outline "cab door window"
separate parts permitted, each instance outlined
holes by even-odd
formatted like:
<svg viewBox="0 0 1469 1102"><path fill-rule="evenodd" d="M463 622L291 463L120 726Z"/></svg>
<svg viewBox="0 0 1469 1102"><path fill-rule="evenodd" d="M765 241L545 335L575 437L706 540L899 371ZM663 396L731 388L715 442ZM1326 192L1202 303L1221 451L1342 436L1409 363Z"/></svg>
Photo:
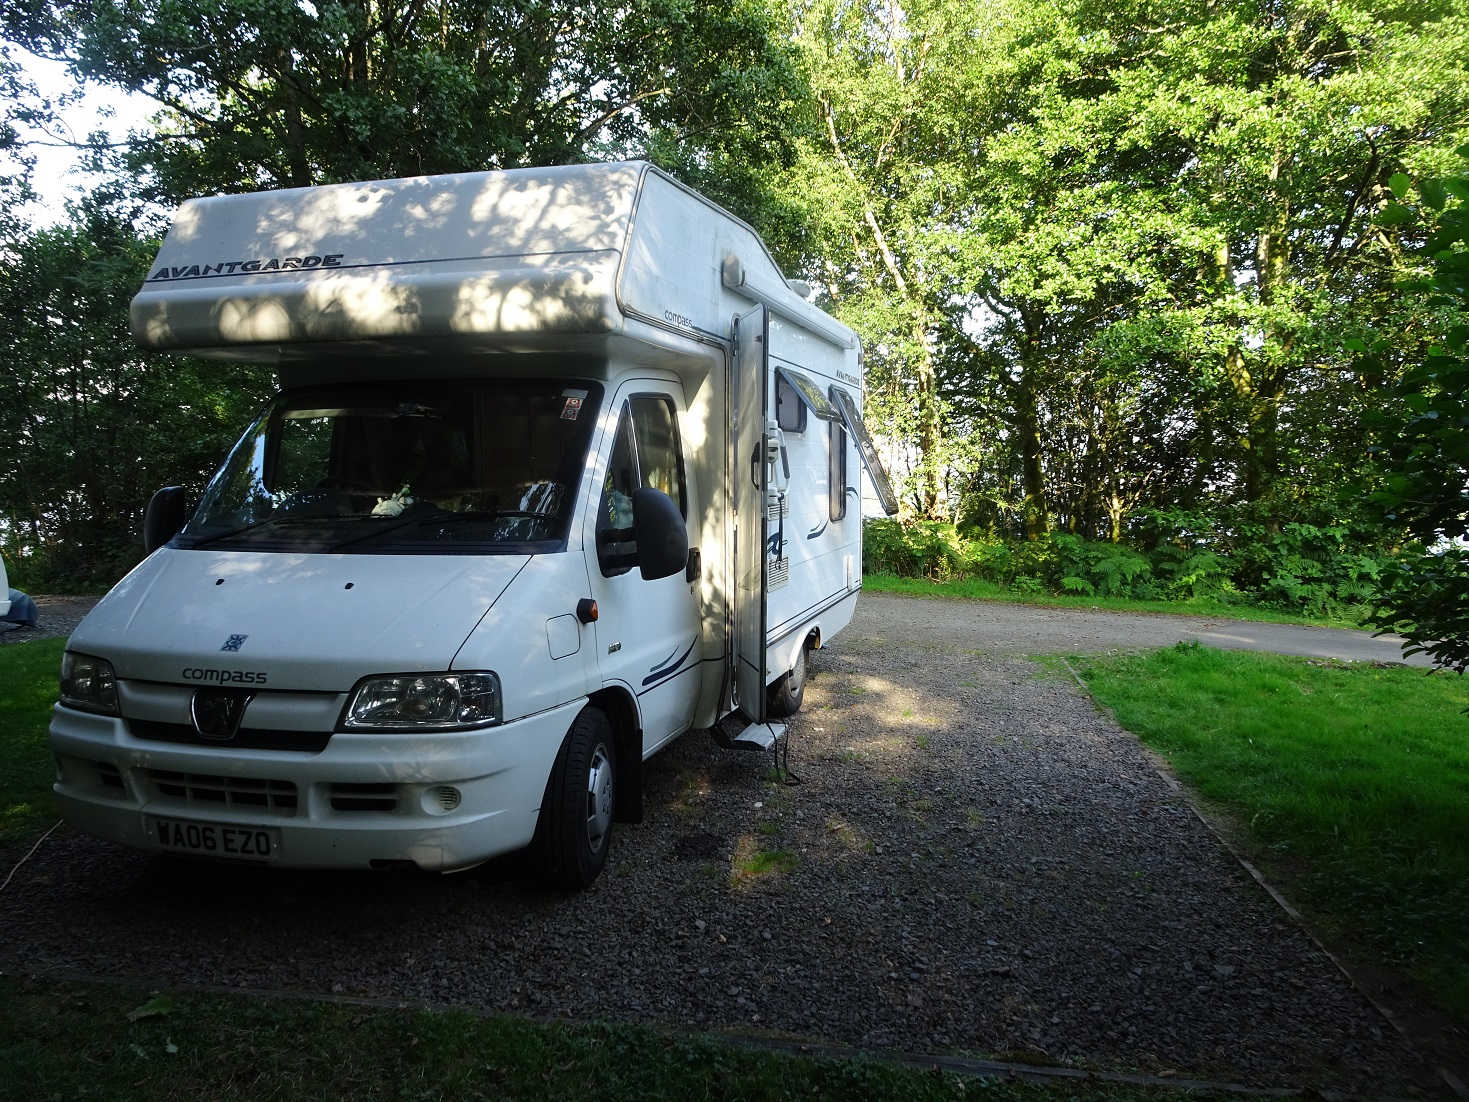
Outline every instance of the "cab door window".
<svg viewBox="0 0 1469 1102"><path fill-rule="evenodd" d="M629 406L631 413L641 486L660 490L678 504L681 512L687 517L687 506L683 465L676 418L673 404L668 398L659 396L640 396L630 399Z"/></svg>
<svg viewBox="0 0 1469 1102"><path fill-rule="evenodd" d="M667 494L687 517L686 483L674 405L668 397L654 395L632 397L623 406L599 505L596 528L599 555L624 550L632 541L633 518L632 499L637 488L653 488ZM603 561L603 572L606 577L626 573L627 567L610 567Z"/></svg>

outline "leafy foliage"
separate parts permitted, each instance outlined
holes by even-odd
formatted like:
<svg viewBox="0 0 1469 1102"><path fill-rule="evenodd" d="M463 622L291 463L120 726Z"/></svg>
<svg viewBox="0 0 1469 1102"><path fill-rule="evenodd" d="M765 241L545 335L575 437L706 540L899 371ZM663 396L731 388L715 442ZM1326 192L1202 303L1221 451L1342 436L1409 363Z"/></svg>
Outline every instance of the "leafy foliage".
<svg viewBox="0 0 1469 1102"><path fill-rule="evenodd" d="M1469 508L1469 170L1455 175L1426 180L1417 188L1424 212L1418 216L1404 204L1410 185L1405 176L1393 179L1396 201L1385 209L1381 218L1391 224L1406 224L1421 216L1430 222L1421 254L1431 261L1431 275L1408 286L1424 294L1439 319L1438 339L1424 360L1404 373L1394 390L1401 413L1401 423L1391 427L1381 451L1385 467L1384 485L1377 496L1389 525L1402 528L1429 548L1420 554L1404 554L1386 573L1376 615L1380 627L1402 631L1409 652L1426 652L1441 666L1463 674L1469 667ZM1468 145L1459 151L1469 169Z"/></svg>
<svg viewBox="0 0 1469 1102"><path fill-rule="evenodd" d="M0 334L0 361L7 365L6 415L8 431L0 435L0 535L14 584L36 592L106 588L141 557L141 515L151 491L168 482L199 489L270 388L270 375L227 366L146 356L137 349L127 328L128 300L143 278L157 246L134 235L130 220L117 212L93 207L78 212L76 223L39 232L16 243L10 264L0 271L0 312L9 320Z"/></svg>
<svg viewBox="0 0 1469 1102"><path fill-rule="evenodd" d="M1089 540L1064 532L1026 541L969 533L939 522L902 523L876 518L864 526L864 568L869 571L940 580L975 578L1025 594L1047 593L1185 602L1198 599L1251 605L1325 618L1368 603L1376 592L1375 581L1385 568L1386 555L1365 550L1349 529L1296 524L1269 535L1258 525L1223 526L1211 523L1189 532L1177 529L1147 549ZM1163 515L1154 535L1178 518Z"/></svg>
<svg viewBox="0 0 1469 1102"><path fill-rule="evenodd" d="M866 340L874 414L908 480L910 513L1034 536L1052 527L1119 541L1143 509L1254 505L1267 525L1321 518L1364 474L1363 421L1395 374L1420 351L1428 334L1393 286L1404 265L1398 230L1372 225L1396 165L1438 165L1461 137L1469 96L1469 30L1450 0L1387 10L1372 4L1054 0L927 1L899 8L875 3L806 5L800 28L823 128L804 143L788 187L806 200L823 253L809 270ZM1378 340L1388 354L1374 373L1357 374L1346 340Z"/></svg>
<svg viewBox="0 0 1469 1102"><path fill-rule="evenodd" d="M77 76L144 93L161 105L152 133L141 134L122 152L123 171L148 181L147 195L171 203L193 195L352 180L571 162L646 149L653 134L689 157L715 149L759 164L780 147L800 80L768 7L756 0L707 5L688 0L515 0L501 4L467 0L219 0L85 0L19 5L3 21L4 31L39 53L67 60Z"/></svg>

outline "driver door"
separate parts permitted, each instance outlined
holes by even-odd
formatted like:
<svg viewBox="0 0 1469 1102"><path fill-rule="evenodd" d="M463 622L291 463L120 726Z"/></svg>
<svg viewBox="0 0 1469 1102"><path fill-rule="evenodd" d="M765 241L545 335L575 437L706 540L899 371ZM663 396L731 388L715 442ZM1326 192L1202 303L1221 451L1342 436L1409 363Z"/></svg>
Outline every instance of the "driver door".
<svg viewBox="0 0 1469 1102"><path fill-rule="evenodd" d="M603 684L619 682L636 695L643 724L643 751L645 755L690 726L700 686L702 664L698 646L701 634L697 578L691 582L684 571L656 581L644 580L637 568L606 567L598 551L605 543L598 535L632 526L632 494L639 487L650 487L668 494L688 520L692 501L678 419L684 400L681 386L666 381L636 380L622 386L608 409L614 426L603 446L605 456L596 507L587 515L584 537L592 593L599 607L595 629Z"/></svg>

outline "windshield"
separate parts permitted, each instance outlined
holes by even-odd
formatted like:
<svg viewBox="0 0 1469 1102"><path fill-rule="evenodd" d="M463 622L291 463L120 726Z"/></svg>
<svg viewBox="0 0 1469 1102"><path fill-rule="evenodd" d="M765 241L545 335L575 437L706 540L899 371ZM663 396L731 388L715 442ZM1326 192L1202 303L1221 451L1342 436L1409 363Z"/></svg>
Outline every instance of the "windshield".
<svg viewBox="0 0 1469 1102"><path fill-rule="evenodd" d="M602 388L585 381L495 379L317 387L283 393L243 437L206 490L196 512L175 541L178 547L357 553L535 552L564 546Z"/></svg>

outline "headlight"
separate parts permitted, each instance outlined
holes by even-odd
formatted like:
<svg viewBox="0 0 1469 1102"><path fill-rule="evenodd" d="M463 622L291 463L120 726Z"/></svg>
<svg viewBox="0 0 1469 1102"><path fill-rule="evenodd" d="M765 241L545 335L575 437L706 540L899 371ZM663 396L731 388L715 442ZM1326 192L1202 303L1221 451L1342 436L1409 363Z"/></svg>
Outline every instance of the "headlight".
<svg viewBox="0 0 1469 1102"><path fill-rule="evenodd" d="M368 678L359 683L350 700L342 724L347 729L404 730L438 730L488 725L500 722L501 714L500 684L497 675L491 672L403 675Z"/></svg>
<svg viewBox="0 0 1469 1102"><path fill-rule="evenodd" d="M111 664L103 659L67 651L63 655L60 679L60 695L62 703L80 709L114 715L119 713L116 680Z"/></svg>

